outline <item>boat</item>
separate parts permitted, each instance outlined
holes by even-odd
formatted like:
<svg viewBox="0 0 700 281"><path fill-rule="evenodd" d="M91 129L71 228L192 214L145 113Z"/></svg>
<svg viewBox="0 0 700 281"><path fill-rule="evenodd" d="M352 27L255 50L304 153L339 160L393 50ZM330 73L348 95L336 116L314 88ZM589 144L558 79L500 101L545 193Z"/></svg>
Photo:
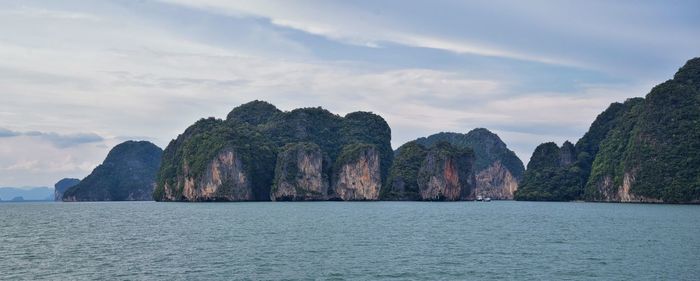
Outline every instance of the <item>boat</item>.
<svg viewBox="0 0 700 281"><path fill-rule="evenodd" d="M490 202L491 200L491 198L489 197L487 197L485 198L484 199L485 202Z"/></svg>
<svg viewBox="0 0 700 281"><path fill-rule="evenodd" d="M482 196L478 195L480 196L477 196L476 201L483 201L484 200Z"/></svg>

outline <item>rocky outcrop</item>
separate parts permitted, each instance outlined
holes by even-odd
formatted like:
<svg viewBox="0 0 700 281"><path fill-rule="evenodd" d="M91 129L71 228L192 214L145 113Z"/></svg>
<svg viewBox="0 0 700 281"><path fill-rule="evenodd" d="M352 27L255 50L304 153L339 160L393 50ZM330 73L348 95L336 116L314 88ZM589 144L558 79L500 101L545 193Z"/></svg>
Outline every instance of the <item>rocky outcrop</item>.
<svg viewBox="0 0 700 281"><path fill-rule="evenodd" d="M598 197L593 201L608 202L640 203L663 203L661 199L652 198L636 195L630 192L630 189L635 179L633 174L629 173L625 173L621 186L616 186L613 180L610 176L606 176L600 181L598 181L596 185Z"/></svg>
<svg viewBox="0 0 700 281"><path fill-rule="evenodd" d="M332 199L349 200L378 200L381 186L381 174L379 153L374 146L365 144L358 144L345 147L339 158L336 168L331 197Z"/></svg>
<svg viewBox="0 0 700 281"><path fill-rule="evenodd" d="M303 108L282 112L267 102L253 101L233 109L225 120L213 118L201 119L172 141L164 151L163 162L153 199L165 201L315 200L377 200L393 156L390 143L391 131L384 119L370 112L353 112L342 117L319 107L313 108ZM227 149L226 153L233 153L235 161L229 164L221 152ZM250 198L249 189L254 194ZM355 148L367 148L362 151Z"/></svg>
<svg viewBox="0 0 700 281"><path fill-rule="evenodd" d="M446 142L456 147L463 148L468 148L474 151L475 161L473 169L476 173L477 178L475 187L472 196L481 196L504 200L513 199L514 193L517 190L519 183L522 179L525 168L523 164L513 151L509 150L504 142L495 134L484 128L477 128L465 134L444 132L432 135L428 137L416 139L416 142L430 148L439 142ZM400 154L401 147L397 152Z"/></svg>
<svg viewBox="0 0 700 281"><path fill-rule="evenodd" d="M57 201L62 201L63 195L65 191L74 186L78 184L80 181L79 179L71 178L64 178L57 182L54 186L54 200Z"/></svg>
<svg viewBox="0 0 700 281"><path fill-rule="evenodd" d="M513 196L518 187L518 180L511 174L510 170L503 166L500 161L496 161L492 165L485 169L478 172L475 177L476 185L471 197L481 196L501 200L513 199Z"/></svg>
<svg viewBox="0 0 700 281"><path fill-rule="evenodd" d="M208 163L203 174L198 176L191 175L189 166L184 166L185 171L182 172L191 176L182 177L176 185L184 187L181 196L169 191L173 188L167 188L166 199L172 201L178 200L193 201L243 201L254 200L254 195L251 181L239 156L233 149L223 149L217 154L215 158Z"/></svg>
<svg viewBox="0 0 700 281"><path fill-rule="evenodd" d="M155 185L156 174L160 166L162 151L158 146L146 141L127 141L114 147L108 154L104 162L93 170L91 174L65 192L63 196L63 201L143 201L152 200L152 195Z"/></svg>
<svg viewBox="0 0 700 281"><path fill-rule="evenodd" d="M297 201L320 200L326 200L328 193L328 179L324 172L324 162L327 164L323 157L320 147L312 143L294 143L284 147L277 157L277 162L275 172L275 178L271 192L271 201Z"/></svg>
<svg viewBox="0 0 700 281"><path fill-rule="evenodd" d="M473 151L466 149L462 149L456 148L447 143L443 142L437 144L427 152L426 158L422 164L418 174L418 183L420 200L450 201L463 200L471 200L470 195L475 184L473 167L474 163Z"/></svg>
<svg viewBox="0 0 700 281"><path fill-rule="evenodd" d="M567 167L574 163L576 159L576 153L574 145L570 142L569 141L565 141L562 146L559 150L559 166L563 167Z"/></svg>

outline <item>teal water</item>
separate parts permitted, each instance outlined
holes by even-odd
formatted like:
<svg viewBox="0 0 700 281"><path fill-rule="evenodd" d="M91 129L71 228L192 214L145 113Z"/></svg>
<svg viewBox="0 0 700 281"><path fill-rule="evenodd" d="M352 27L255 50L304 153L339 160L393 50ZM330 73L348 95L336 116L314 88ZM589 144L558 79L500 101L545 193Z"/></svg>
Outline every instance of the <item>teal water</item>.
<svg viewBox="0 0 700 281"><path fill-rule="evenodd" d="M497 201L440 203L421 202L193 203L117 202L94 203L0 203L0 280L54 280L381 280L585 280L596 279L619 280L698 280L700 276L700 206L668 205L522 202Z"/></svg>

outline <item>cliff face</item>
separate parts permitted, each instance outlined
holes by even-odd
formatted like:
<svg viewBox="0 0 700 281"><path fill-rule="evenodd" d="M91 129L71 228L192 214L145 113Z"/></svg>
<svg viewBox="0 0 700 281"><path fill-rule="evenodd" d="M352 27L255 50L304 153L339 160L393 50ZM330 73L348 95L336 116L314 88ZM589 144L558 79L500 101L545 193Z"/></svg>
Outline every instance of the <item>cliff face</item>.
<svg viewBox="0 0 700 281"><path fill-rule="evenodd" d="M475 177L476 185L471 197L481 196L496 199L513 199L514 194L518 188L518 180L511 174L510 170L503 166L500 161L496 161L492 165L485 169L478 172Z"/></svg>
<svg viewBox="0 0 700 281"><path fill-rule="evenodd" d="M249 176L244 167L239 155L232 149L223 149L217 154L215 158L208 163L204 172L201 176L195 177L191 175L189 165L183 167L183 174L188 175L181 178L178 185L183 187L181 198L178 198L178 194L173 192L171 187L166 188L165 199L171 201L179 200L192 201L246 201L255 199L252 184Z"/></svg>
<svg viewBox="0 0 700 281"><path fill-rule="evenodd" d="M663 203L662 199L654 198L649 198L644 196L636 195L630 192L632 186L635 180L634 176L630 173L625 173L621 185L616 185L612 177L608 175L606 175L601 179L594 181L588 183L596 189L592 190L589 186L587 195L589 201L612 202L639 203Z"/></svg>
<svg viewBox="0 0 700 281"><path fill-rule="evenodd" d="M54 186L54 200L57 201L62 201L63 195L65 191L74 186L78 184L80 181L79 179L69 178L64 178L56 183Z"/></svg>
<svg viewBox="0 0 700 281"><path fill-rule="evenodd" d="M213 118L199 120L169 144L164 153L163 164L158 177L158 185L153 196L156 200L173 201L305 200L324 200L328 198L342 200L376 200L393 157L390 144L391 131L386 123L380 116L367 112L354 112L341 117L321 108L305 108L284 112L265 102L255 101L233 109L225 121ZM350 161L345 150L358 145L372 146ZM220 153L225 150L232 152L235 159L231 165ZM222 179L218 180L216 175L222 175Z"/></svg>
<svg viewBox="0 0 700 281"><path fill-rule="evenodd" d="M567 167L571 165L575 162L576 158L576 154L574 145L570 142L569 141L565 141L562 146L559 150L559 166L562 167Z"/></svg>
<svg viewBox="0 0 700 281"><path fill-rule="evenodd" d="M418 183L420 200L452 201L461 200L469 200L472 193L475 183L473 167L474 163L474 158L471 150L455 148L447 143L439 143L429 150L418 174Z"/></svg>
<svg viewBox="0 0 700 281"><path fill-rule="evenodd" d="M333 191L332 198L344 200L378 200L381 186L381 175L379 154L376 148L370 145L359 144L347 147L343 150L336 168L333 186Z"/></svg>
<svg viewBox="0 0 700 281"><path fill-rule="evenodd" d="M127 141L116 146L111 150L103 163L93 170L91 174L74 186L65 191L62 201L133 201L152 200L152 195L155 184L155 177L160 165L162 150L150 142L144 141Z"/></svg>
<svg viewBox="0 0 700 281"><path fill-rule="evenodd" d="M456 147L473 149L475 157L474 169L476 172L476 184L473 192L475 196L479 195L496 199L513 199L513 195L522 179L525 168L520 159L516 156L514 152L508 149L505 143L495 134L484 128L479 128L471 131L466 134L452 133L438 133L425 138L418 138L416 142L430 148L439 142L447 142Z"/></svg>
<svg viewBox="0 0 700 281"><path fill-rule="evenodd" d="M277 157L277 162L275 172L275 178L271 193L271 201L295 201L318 200L326 200L328 192L328 179L324 172L324 164L322 152L318 145L311 143L294 143L284 147Z"/></svg>

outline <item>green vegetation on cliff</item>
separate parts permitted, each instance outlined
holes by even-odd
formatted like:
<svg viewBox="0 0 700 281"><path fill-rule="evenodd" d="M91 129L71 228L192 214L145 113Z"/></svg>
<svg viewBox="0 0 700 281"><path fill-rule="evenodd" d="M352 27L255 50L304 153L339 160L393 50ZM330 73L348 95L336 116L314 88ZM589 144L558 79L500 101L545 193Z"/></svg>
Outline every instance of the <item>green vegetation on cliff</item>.
<svg viewBox="0 0 700 281"><path fill-rule="evenodd" d="M317 144L308 142L300 142L298 143L290 143L281 148L277 156L275 171L275 181L272 186L271 193L276 192L280 182L284 182L295 185L295 189L298 196L302 196L306 193L310 193L310 191L296 185L298 180L302 180L309 175L305 175L300 170L299 155L305 155L312 158L315 154L320 154L321 149ZM321 184L327 183L330 170L329 164L327 158L320 156L320 161L322 169L321 180Z"/></svg>
<svg viewBox="0 0 700 281"><path fill-rule="evenodd" d="M429 148L440 142L447 142L457 147L473 149L475 156L475 170L480 171L486 169L496 161L500 161L512 174L517 179L521 179L525 170L525 168L521 160L517 157L515 153L507 148L505 143L495 134L484 128L478 128L472 130L466 134L443 132L426 137L418 139L415 141Z"/></svg>
<svg viewBox="0 0 700 281"><path fill-rule="evenodd" d="M538 166L540 151L536 150L528 167L522 187L515 199L528 200L561 200L584 199L594 201L659 201L672 203L700 201L700 125L700 57L688 61L676 74L673 79L654 87L645 99L639 98L629 99L624 104L614 103L596 119L589 130L575 145L576 161L569 167L552 168L548 165Z"/></svg>
<svg viewBox="0 0 700 281"><path fill-rule="evenodd" d="M573 162L575 158L574 145L567 141L560 147L551 142L542 144L536 148L530 161L526 172L519 188L515 194L515 200L549 201L564 201L573 200L579 197L582 189L582 171L579 166Z"/></svg>
<svg viewBox="0 0 700 281"><path fill-rule="evenodd" d="M255 100L246 104L247 105L234 108L227 116L226 120L234 120L245 123L255 126L269 122L283 112L273 105L264 101Z"/></svg>
<svg viewBox="0 0 700 281"><path fill-rule="evenodd" d="M269 200L274 177L277 155L287 144L302 143L317 145L321 149L324 160L331 163L324 165L324 176L330 178L332 164L338 159L343 148L361 143L374 146L380 153L381 168L383 178L387 173L393 157L390 144L391 132L388 125L380 116L367 112L355 112L342 117L319 107L297 109L284 113L267 102L254 101L235 108L228 115L226 121L213 118L202 119L193 125L169 144L164 153L163 164L158 179L158 186L154 195L155 200L192 200L182 197L185 178L198 179L212 160L222 149L231 148L239 155L247 174L251 175L256 200ZM288 178L296 177L295 173L287 173ZM174 198L166 198L168 194L175 194Z"/></svg>
<svg viewBox="0 0 700 281"><path fill-rule="evenodd" d="M625 178L629 184L629 192L646 198L659 199L665 202L690 202L700 200L700 126L700 57L691 60L677 72L673 79L654 87L637 109L629 114L625 123L610 134L609 140L602 142L600 152L594 163L594 168L587 189L593 192L587 196L594 199L601 184L601 178L609 177L613 179L613 191L625 184Z"/></svg>
<svg viewBox="0 0 700 281"><path fill-rule="evenodd" d="M387 200L457 200L464 199L468 196L473 184L474 172L474 151L467 147L459 147L445 141L435 142L429 149L417 141L411 141L399 147L390 170L386 188L382 189L381 198ZM444 197L445 190L436 191L428 190L425 194L435 194L436 198L421 198L421 185L426 189L442 189L457 188L457 197ZM452 182L447 183L452 179L459 179L458 186L449 186ZM431 177L437 178L440 183L431 183ZM449 167L457 170L445 170Z"/></svg>
<svg viewBox="0 0 700 281"><path fill-rule="evenodd" d="M63 201L113 201L136 200L151 200L157 172L160 166L162 151L158 146L146 141L127 141L116 146L109 152L104 162L93 170L91 174L74 186L64 192Z"/></svg>
<svg viewBox="0 0 700 281"><path fill-rule="evenodd" d="M398 152L395 157L388 176L387 183L387 188L382 189L381 197L390 200L419 200L418 173L422 164L426 157L427 153L427 148L414 140L403 145L397 149Z"/></svg>
<svg viewBox="0 0 700 281"><path fill-rule="evenodd" d="M274 163L276 147L270 142L253 126L233 119L226 121L213 118L201 119L191 126L175 140L170 142L163 155L163 161L158 178L158 184L154 193L154 197L157 201L162 199L166 185L170 187L177 200L182 200L184 185L180 179L184 177L196 178L201 177L214 157L224 149L233 149L244 164L246 171L250 176L253 186L253 193L256 200L266 200L269 196L269 191L273 178Z"/></svg>

